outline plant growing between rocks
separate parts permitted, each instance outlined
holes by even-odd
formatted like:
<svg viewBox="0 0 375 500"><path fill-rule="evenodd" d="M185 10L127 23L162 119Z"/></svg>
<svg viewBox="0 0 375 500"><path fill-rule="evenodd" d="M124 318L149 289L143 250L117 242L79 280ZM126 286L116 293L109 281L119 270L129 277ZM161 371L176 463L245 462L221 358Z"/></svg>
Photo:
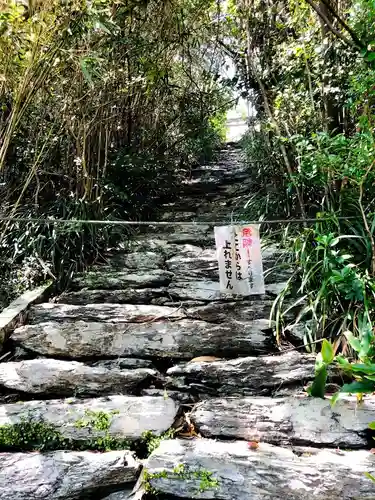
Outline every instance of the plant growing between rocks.
<svg viewBox="0 0 375 500"><path fill-rule="evenodd" d="M155 473L150 473L146 470L143 471L143 478L146 492L158 495L157 487L153 487L151 483L154 480L162 478L172 480L186 481L193 480L199 480L199 487L197 493L202 493L211 489L216 489L219 485L218 481L209 470L203 469L192 469L180 463L170 472L165 470Z"/></svg>

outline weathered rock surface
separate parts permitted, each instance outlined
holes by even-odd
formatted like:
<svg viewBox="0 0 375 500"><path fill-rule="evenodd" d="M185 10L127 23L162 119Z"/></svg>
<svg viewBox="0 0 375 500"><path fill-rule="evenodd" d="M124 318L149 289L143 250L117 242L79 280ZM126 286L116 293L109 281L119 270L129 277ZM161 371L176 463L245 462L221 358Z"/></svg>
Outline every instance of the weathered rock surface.
<svg viewBox="0 0 375 500"><path fill-rule="evenodd" d="M90 322L94 321L116 323L143 323L152 322L161 319L167 319L172 320L186 317L181 308L172 308L154 305L116 304L98 304L76 305L64 304L44 303L31 308L29 314L29 323L34 324L52 321L56 322L75 321L83 321Z"/></svg>
<svg viewBox="0 0 375 500"><path fill-rule="evenodd" d="M180 300L197 300L209 302L212 301L226 300L230 301L239 300L243 300L243 297L233 295L220 292L219 282L208 280L187 280L179 279L172 282L168 289L169 294L173 297Z"/></svg>
<svg viewBox="0 0 375 500"><path fill-rule="evenodd" d="M2 351L3 345L9 334L18 322L23 320L27 310L31 305L42 300L48 296L52 287L50 282L49 284L43 285L32 290L28 290L15 300L7 307L0 312L0 352Z"/></svg>
<svg viewBox="0 0 375 500"><path fill-rule="evenodd" d="M52 356L61 356L77 359L97 357L114 357L125 356L146 357L155 356L187 359L204 354L245 355L255 352L263 352L273 345L274 339L268 320L256 320L248 322L235 321L218 324L214 324L197 320L182 319L173 321L158 321L138 324L134 323L107 323L78 321L69 323L46 322L33 325L26 325L15 330L11 338L18 345L37 353Z"/></svg>
<svg viewBox="0 0 375 500"><path fill-rule="evenodd" d="M150 270L157 269L163 267L165 259L164 254L148 251L142 251L144 252L119 253L112 257L109 262L112 267L121 268L126 267L131 269L140 270L138 269L146 270Z"/></svg>
<svg viewBox="0 0 375 500"><path fill-rule="evenodd" d="M146 304L150 303L155 299L165 296L165 300L168 300L166 295L167 287L160 287L158 288L129 288L118 290L93 290L83 289L78 291L64 292L53 301L56 303L61 303L77 305L115 303L119 304L125 303L134 304Z"/></svg>
<svg viewBox="0 0 375 500"><path fill-rule="evenodd" d="M52 453L0 453L0 500L75 500L89 493L95 496L95 490L100 488L114 486L135 481L141 465L136 461L131 453L126 451L115 451L102 453L57 451Z"/></svg>
<svg viewBox="0 0 375 500"><path fill-rule="evenodd" d="M197 280L196 279L174 279L168 288L169 294L176 299L181 300L197 300L209 302L216 301L240 301L244 300L244 297L225 293L220 291L220 286L219 281L212 281L208 279ZM266 284L265 292L272 295L277 294L283 290L285 286L284 282L280 283L274 283ZM262 299L262 296L256 295L258 296L248 296L254 298L254 300Z"/></svg>
<svg viewBox="0 0 375 500"><path fill-rule="evenodd" d="M198 255L203 252L203 248L195 245L180 243L168 243L168 241L157 238L152 239L147 236L137 240L132 241L132 248L138 252L152 251L164 255L167 260L176 254L187 257L194 257Z"/></svg>
<svg viewBox="0 0 375 500"><path fill-rule="evenodd" d="M186 308L186 315L191 318L198 319L210 322L224 322L229 320L250 321L257 319L265 319L269 318L273 302L272 300L268 299L252 301L244 300L240 302L215 302Z"/></svg>
<svg viewBox="0 0 375 500"><path fill-rule="evenodd" d="M196 246L212 246L214 243L214 236L213 225L188 223L176 224L175 227L169 226L171 225L159 227L150 226L148 236L146 236L152 240L157 239L161 239L170 244L178 243L179 244L190 244ZM193 205L196 202L192 200Z"/></svg>
<svg viewBox="0 0 375 500"><path fill-rule="evenodd" d="M95 395L121 393L121 394L135 391L140 384L157 379L158 372L149 368L140 368L131 370L125 369L88 366L80 362L41 358L16 362L0 363L0 385L12 390L35 394L74 395Z"/></svg>
<svg viewBox="0 0 375 500"><path fill-rule="evenodd" d="M102 500L127 500L131 498L134 499L134 497L132 493L133 492L133 488L126 488L128 489L123 489L119 491L111 493L112 494L108 495L101 499Z"/></svg>
<svg viewBox="0 0 375 500"><path fill-rule="evenodd" d="M0 405L0 425L7 425L20 423L24 419L31 421L43 421L47 424L53 425L60 433L62 437L78 442L83 442L107 435L114 438L134 440L140 438L143 432L150 431L158 435L170 428L177 414L178 406L176 402L170 398L156 397L149 397L121 396L117 395L90 399L69 399L38 401L31 401ZM95 415L99 412L103 412L109 416L109 428L105 431L98 429L95 424Z"/></svg>
<svg viewBox="0 0 375 500"><path fill-rule="evenodd" d="M127 369L150 368L154 368L152 361L147 359L137 358L128 358L120 357L116 359L102 360L92 363L92 367L93 366L103 367L112 370L117 368L122 370Z"/></svg>
<svg viewBox="0 0 375 500"><path fill-rule="evenodd" d="M93 290L98 289L107 289L111 290L118 289L122 289L127 287L140 288L147 288L159 286L166 286L171 282L173 275L171 272L162 270L151 270L137 273L124 271L120 272L114 272L90 271L78 276L72 280L72 286L77 289L84 288Z"/></svg>
<svg viewBox="0 0 375 500"><path fill-rule="evenodd" d="M150 474L156 474L161 471L167 471L167 477L151 478L150 485L161 493L172 495L178 498L195 498L233 500L309 500L313 498L319 500L373 500L375 496L375 484L365 477L365 472L375 473L375 456L368 451L355 451L347 452L322 449L307 449L296 454L290 449L279 447L260 442L258 449L250 450L246 441L222 442L204 439L197 439L192 441L180 440L171 440L163 441L158 449L149 457L146 467ZM205 492L200 492L202 480L199 473L203 471L211 471L211 486L206 482ZM172 471L179 464L184 464L183 479Z"/></svg>
<svg viewBox="0 0 375 500"><path fill-rule="evenodd" d="M195 257L189 257L178 254L166 261L166 265L167 269L179 275L184 276L184 278L191 277L198 278L198 277L214 279L218 278L219 274L218 267L218 263L215 250L211 249L207 249L199 252Z"/></svg>
<svg viewBox="0 0 375 500"><path fill-rule="evenodd" d="M274 356L248 357L225 361L185 363L174 366L167 371L168 379L168 387L185 391L193 391L203 394L213 394L233 396L238 395L269 395L282 387L294 385L302 388L305 381L310 380L314 377L314 366L315 360L314 356L302 355L296 352L291 352Z"/></svg>
<svg viewBox="0 0 375 500"><path fill-rule="evenodd" d="M191 417L204 437L210 437L254 440L279 445L288 445L329 446L349 448L368 447L368 424L374 420L375 410L375 399L366 398L364 402L358 405L356 399L339 400L332 409L329 400L305 397L301 398L293 397L279 398L256 397L252 398L241 398L213 399L200 403L193 412Z"/></svg>
<svg viewBox="0 0 375 500"><path fill-rule="evenodd" d="M178 276L183 276L184 280L189 279L201 279L218 280L219 275L217 253L215 249L210 248L202 251L201 250L194 255L186 255L177 253L165 263L168 270L173 272ZM278 262L278 254L275 248L273 254L270 248L263 258L263 267L265 271L265 283L275 283L287 280L291 276L292 272L290 268Z"/></svg>

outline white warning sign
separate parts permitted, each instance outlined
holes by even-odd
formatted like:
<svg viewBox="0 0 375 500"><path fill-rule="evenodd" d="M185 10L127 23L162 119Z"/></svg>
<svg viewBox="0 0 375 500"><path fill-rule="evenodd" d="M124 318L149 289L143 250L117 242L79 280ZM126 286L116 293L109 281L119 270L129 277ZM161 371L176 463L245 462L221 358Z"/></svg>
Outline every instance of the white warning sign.
<svg viewBox="0 0 375 500"><path fill-rule="evenodd" d="M264 294L265 292L263 271L259 232L259 225L236 225L232 226L214 227L217 253L219 265L220 285L220 291L225 293L241 295L245 296L249 295Z"/></svg>

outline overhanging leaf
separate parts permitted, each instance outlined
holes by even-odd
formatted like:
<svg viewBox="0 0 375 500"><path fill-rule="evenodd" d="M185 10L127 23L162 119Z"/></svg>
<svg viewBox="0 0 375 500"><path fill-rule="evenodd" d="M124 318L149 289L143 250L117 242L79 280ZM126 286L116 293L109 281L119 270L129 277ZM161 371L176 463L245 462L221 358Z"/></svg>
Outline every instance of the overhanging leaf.
<svg viewBox="0 0 375 500"><path fill-rule="evenodd" d="M356 381L351 383L343 385L340 390L341 393L349 393L356 394L367 393L371 393L375 391L375 384L368 382L367 382Z"/></svg>

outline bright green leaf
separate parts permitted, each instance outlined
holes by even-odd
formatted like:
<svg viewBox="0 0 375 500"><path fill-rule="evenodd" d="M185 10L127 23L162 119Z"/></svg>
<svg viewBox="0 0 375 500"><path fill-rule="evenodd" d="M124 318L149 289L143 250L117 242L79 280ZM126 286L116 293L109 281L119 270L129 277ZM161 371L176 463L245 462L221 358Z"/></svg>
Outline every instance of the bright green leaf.
<svg viewBox="0 0 375 500"><path fill-rule="evenodd" d="M323 361L327 364L333 363L332 362L334 358L334 351L333 346L327 339L323 339L322 347L321 352Z"/></svg>
<svg viewBox="0 0 375 500"><path fill-rule="evenodd" d="M368 382L367 382L356 381L351 383L343 385L340 390L341 393L349 393L356 394L367 393L371 393L375 391L375 384Z"/></svg>
<svg viewBox="0 0 375 500"><path fill-rule="evenodd" d="M343 333L344 334L350 345L358 354L360 352L362 347L361 346L360 340L351 333L353 332L347 331Z"/></svg>

